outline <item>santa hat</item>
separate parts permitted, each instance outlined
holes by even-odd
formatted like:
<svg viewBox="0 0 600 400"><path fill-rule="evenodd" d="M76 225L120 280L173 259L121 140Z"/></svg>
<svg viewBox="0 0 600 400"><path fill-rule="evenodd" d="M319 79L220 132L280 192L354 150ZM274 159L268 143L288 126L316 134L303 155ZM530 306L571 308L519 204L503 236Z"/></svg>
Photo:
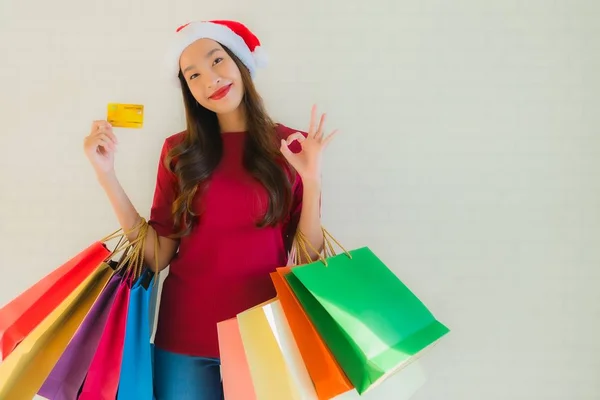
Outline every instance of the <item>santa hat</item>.
<svg viewBox="0 0 600 400"><path fill-rule="evenodd" d="M175 37L168 52L166 63L168 72L176 85L180 86L178 76L180 69L179 62L182 52L190 45L197 40L205 38L215 40L233 52L249 70L252 77L254 77L257 68L266 66L267 61L259 40L246 26L239 22L228 20L213 20L209 21L199 21L191 22L181 26L176 30Z"/></svg>

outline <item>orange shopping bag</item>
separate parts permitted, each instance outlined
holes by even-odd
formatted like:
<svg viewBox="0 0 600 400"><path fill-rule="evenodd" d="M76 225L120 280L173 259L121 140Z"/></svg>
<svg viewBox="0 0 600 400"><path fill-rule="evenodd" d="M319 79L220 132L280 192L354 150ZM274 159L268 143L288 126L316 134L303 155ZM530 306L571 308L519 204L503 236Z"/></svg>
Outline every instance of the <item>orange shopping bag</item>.
<svg viewBox="0 0 600 400"><path fill-rule="evenodd" d="M223 383L224 397L227 400L256 400L256 396L248 363L239 329L237 318L232 318L227 320L217 323L219 345L221 362L221 371Z"/></svg>
<svg viewBox="0 0 600 400"><path fill-rule="evenodd" d="M281 267L271 274L271 278L276 289L278 298L281 304L302 357L320 400L327 400L353 389L352 385L323 341L289 286L284 276L291 272L291 267Z"/></svg>

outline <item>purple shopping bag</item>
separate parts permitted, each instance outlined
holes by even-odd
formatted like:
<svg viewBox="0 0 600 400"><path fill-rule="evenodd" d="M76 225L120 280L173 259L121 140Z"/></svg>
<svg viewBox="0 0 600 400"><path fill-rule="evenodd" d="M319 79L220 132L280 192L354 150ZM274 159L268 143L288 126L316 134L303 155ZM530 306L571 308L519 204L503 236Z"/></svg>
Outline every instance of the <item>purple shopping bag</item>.
<svg viewBox="0 0 600 400"><path fill-rule="evenodd" d="M98 346L120 283L122 278L119 274L115 274L107 284L80 326L57 363L39 391L38 394L50 400L69 400L76 399L79 390L82 385Z"/></svg>

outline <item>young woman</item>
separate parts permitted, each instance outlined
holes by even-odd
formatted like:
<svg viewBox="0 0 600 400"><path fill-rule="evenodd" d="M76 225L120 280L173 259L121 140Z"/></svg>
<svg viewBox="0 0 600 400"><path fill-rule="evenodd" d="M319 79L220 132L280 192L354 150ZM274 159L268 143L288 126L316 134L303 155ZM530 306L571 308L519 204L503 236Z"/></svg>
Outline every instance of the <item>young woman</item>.
<svg viewBox="0 0 600 400"><path fill-rule="evenodd" d="M188 24L178 28L170 56L172 77L182 90L187 122L186 130L166 138L161 152L145 250L146 264L161 270L170 264L170 273L164 284L155 344L156 399L219 399L223 396L220 376L218 339L216 324L275 296L269 273L287 263L287 255L296 229L301 230L316 250L323 246L320 215L321 165L323 151L336 132L327 135L323 133L325 114L318 119L314 105L307 132L300 132L273 122L267 113L252 81L260 60L260 41L243 24L233 21L202 21ZM112 205L122 228L127 232L142 220L118 180L114 170L114 156L118 140L107 121L95 121L84 143L84 149ZM158 260L153 254L158 245ZM135 238L138 232L134 231L129 236Z"/></svg>

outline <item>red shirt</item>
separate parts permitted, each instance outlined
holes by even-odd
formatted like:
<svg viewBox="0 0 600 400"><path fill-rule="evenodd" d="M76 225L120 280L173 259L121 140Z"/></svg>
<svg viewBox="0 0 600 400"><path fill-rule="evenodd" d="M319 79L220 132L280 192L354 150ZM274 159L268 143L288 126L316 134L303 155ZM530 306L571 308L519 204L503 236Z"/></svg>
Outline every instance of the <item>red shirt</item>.
<svg viewBox="0 0 600 400"><path fill-rule="evenodd" d="M234 317L240 312L276 296L269 273L287 263L286 232L295 232L302 207L302 184L298 174L292 185L294 199L291 214L284 222L275 227L257 228L256 223L265 213L268 203L268 195L264 187L245 170L242 164L245 133L221 133L223 140L223 158L211 177L206 191L195 199L195 207L203 210L199 223L194 228L190 235L181 239L178 252L170 264L170 271L163 287L155 345L161 349L189 355L219 358L219 353L216 323ZM162 237L173 233L173 222L171 208L178 192L177 177L162 165L168 151L183 139L185 132L181 132L166 139L162 148L153 203L149 223ZM296 131L279 124L276 132L283 138ZM292 150L300 150L296 141Z"/></svg>

